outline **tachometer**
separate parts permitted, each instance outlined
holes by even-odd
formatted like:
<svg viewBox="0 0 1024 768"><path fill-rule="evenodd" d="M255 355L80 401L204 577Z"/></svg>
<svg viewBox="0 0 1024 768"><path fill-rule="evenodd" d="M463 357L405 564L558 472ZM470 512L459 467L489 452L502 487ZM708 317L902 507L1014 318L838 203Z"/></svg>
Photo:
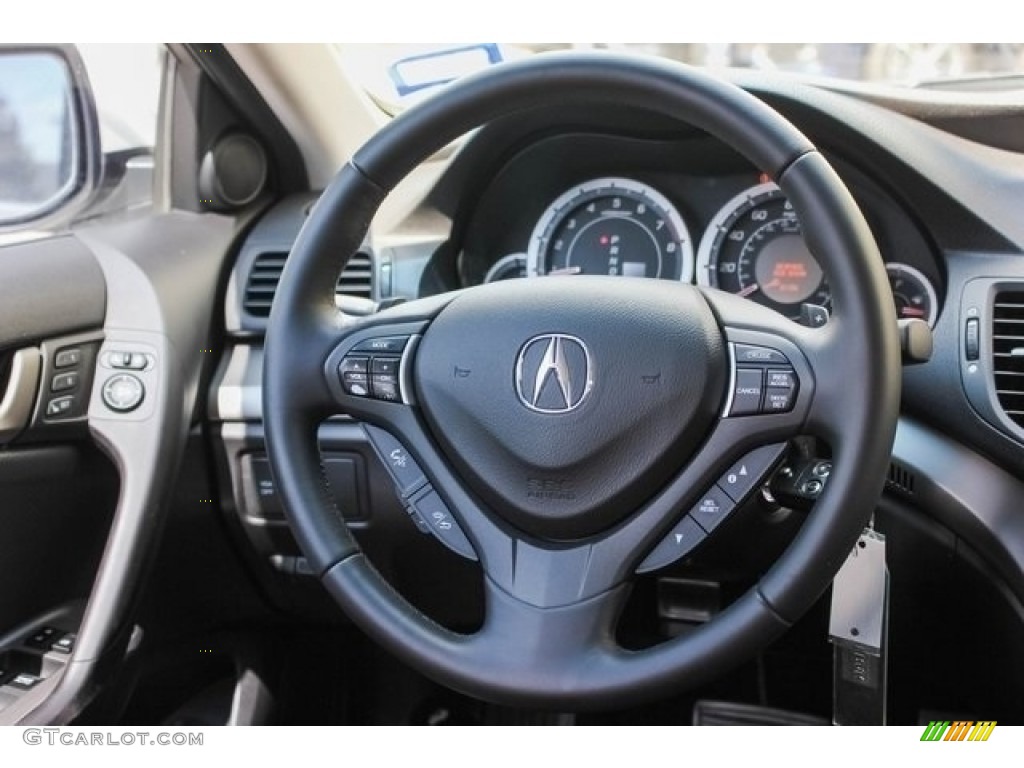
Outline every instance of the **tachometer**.
<svg viewBox="0 0 1024 768"><path fill-rule="evenodd" d="M689 233L679 213L663 195L646 184L625 178L599 178L581 184L567 191L553 202L539 219L531 235L527 255L527 276L553 274L591 274L657 278L690 281L693 273L693 248Z"/></svg>
<svg viewBox="0 0 1024 768"><path fill-rule="evenodd" d="M697 259L697 279L699 284L718 288L750 298L794 319L800 318L802 304L806 303L828 307L830 303L829 289L821 268L811 254L802 236L799 222L788 200L775 184L766 182L745 190L724 205L711 222L701 242Z"/></svg>

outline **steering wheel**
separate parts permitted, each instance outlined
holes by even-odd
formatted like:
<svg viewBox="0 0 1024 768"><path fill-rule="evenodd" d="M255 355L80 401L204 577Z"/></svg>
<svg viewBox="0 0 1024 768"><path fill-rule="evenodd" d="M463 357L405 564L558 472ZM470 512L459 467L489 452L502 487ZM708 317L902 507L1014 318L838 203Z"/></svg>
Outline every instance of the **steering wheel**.
<svg viewBox="0 0 1024 768"><path fill-rule="evenodd" d="M748 658L785 631L824 592L854 545L881 491L899 413L900 355L886 272L867 225L843 183L806 137L758 98L688 66L620 55L553 54L500 66L460 82L388 123L340 171L309 216L283 271L266 334L263 391L267 451L290 524L313 570L355 624L404 661L446 686L495 702L580 710L637 702L703 682ZM811 330L738 296L669 281L585 276L506 281L410 302L361 319L344 315L335 307L335 278L361 243L381 199L416 165L472 128L521 111L567 104L623 106L658 113L695 126L733 147L780 185L798 216L809 248L829 276L834 310L827 325ZM638 652L617 646L614 629L635 574L671 562L705 537L771 466L789 437L814 434L830 444L835 464L827 486L791 544L754 587L695 631ZM442 627L409 605L365 559L328 492L316 441L319 423L341 412L361 421L395 465L397 483L415 520L483 568L486 611L480 630L464 635ZM731 487L732 466L751 468L746 487Z"/></svg>

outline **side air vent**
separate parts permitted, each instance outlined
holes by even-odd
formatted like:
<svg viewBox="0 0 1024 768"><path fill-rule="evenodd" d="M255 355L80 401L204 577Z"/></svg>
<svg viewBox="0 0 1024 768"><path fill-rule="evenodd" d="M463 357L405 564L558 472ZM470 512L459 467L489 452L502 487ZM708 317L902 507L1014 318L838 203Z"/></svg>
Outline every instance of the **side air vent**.
<svg viewBox="0 0 1024 768"><path fill-rule="evenodd" d="M992 368L996 393L1000 405L1007 416L1019 426L1024 426L1024 290L1004 290L996 293L992 311Z"/></svg>
<svg viewBox="0 0 1024 768"><path fill-rule="evenodd" d="M263 318L269 317L271 306L288 254L284 252L265 252L257 255L254 260L247 279L243 302L243 310L252 317ZM372 257L368 252L358 251L349 261L339 278L336 287L336 293L365 298L372 299L373 267Z"/></svg>
<svg viewBox="0 0 1024 768"><path fill-rule="evenodd" d="M269 317L272 302L288 253L276 252L259 253L253 262L246 285L242 308L251 316L263 318Z"/></svg>
<svg viewBox="0 0 1024 768"><path fill-rule="evenodd" d="M887 489L909 496L914 495L915 482L915 478L914 474L898 463L891 462L889 466L886 484Z"/></svg>

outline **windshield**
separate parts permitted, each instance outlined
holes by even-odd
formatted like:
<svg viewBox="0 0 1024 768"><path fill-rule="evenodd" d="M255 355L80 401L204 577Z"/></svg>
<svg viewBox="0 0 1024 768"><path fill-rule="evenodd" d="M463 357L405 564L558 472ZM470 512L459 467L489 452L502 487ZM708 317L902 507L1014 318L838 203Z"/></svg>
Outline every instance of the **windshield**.
<svg viewBox="0 0 1024 768"><path fill-rule="evenodd" d="M415 45L403 44L346 44L338 46L349 70L384 110L395 113L459 77L505 61L544 51L567 49L588 49L626 51L657 55L689 64L711 68L733 67L788 72L853 81L886 83L907 86L977 87L992 76L1016 74L1024 70L1024 43L669 43L623 44L600 43L582 44L476 43Z"/></svg>

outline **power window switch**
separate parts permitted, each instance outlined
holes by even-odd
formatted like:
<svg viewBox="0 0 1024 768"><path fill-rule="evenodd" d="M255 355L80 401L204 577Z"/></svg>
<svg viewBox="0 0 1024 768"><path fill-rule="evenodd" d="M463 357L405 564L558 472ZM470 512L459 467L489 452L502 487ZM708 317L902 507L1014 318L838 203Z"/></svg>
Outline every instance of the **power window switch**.
<svg viewBox="0 0 1024 768"><path fill-rule="evenodd" d="M30 690L42 680L39 676L28 673L19 673L12 678L7 684L15 688L22 690Z"/></svg>
<svg viewBox="0 0 1024 768"><path fill-rule="evenodd" d="M41 649L47 648L61 633L55 627L45 626L38 630L24 642L27 647Z"/></svg>
<svg viewBox="0 0 1024 768"><path fill-rule="evenodd" d="M53 642L50 648L52 651L64 654L71 654L74 648L75 641L77 636L73 633L66 633Z"/></svg>

